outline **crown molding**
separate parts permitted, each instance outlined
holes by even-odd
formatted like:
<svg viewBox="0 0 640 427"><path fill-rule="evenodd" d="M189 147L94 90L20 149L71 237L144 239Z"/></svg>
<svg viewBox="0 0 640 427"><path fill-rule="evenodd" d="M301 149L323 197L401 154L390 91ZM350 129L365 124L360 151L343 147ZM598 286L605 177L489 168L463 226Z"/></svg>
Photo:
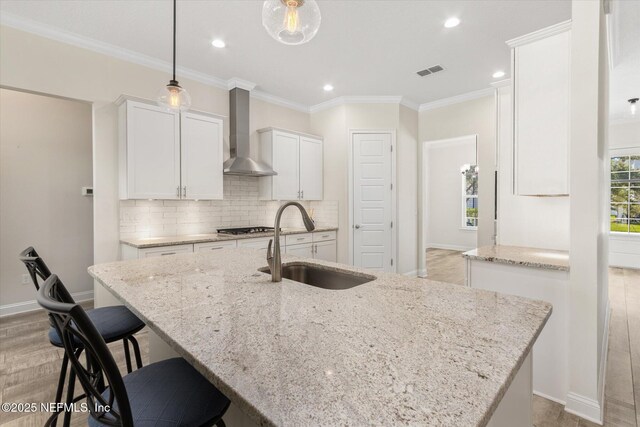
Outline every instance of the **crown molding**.
<svg viewBox="0 0 640 427"><path fill-rule="evenodd" d="M172 73L172 64L152 57L106 43L69 32L44 24L17 16L9 13L3 12L0 16L0 24L9 27L63 43L92 51L132 63L168 73ZM254 90L257 84L236 77L226 80L183 67L177 67L177 73L179 77L191 80L225 90L237 87L251 91L251 97L298 111L309 113L309 106L305 105L258 90Z"/></svg>
<svg viewBox="0 0 640 427"><path fill-rule="evenodd" d="M246 80L235 77L233 77L227 81L227 89L230 90L237 88L243 89L248 91L252 91L257 85L257 84Z"/></svg>
<svg viewBox="0 0 640 427"><path fill-rule="evenodd" d="M508 79L504 79L499 81L489 83L492 87L498 89L496 88L506 87L511 85L511 80L509 77Z"/></svg>
<svg viewBox="0 0 640 427"><path fill-rule="evenodd" d="M455 96L438 100L432 102L426 103L420 105L419 110L421 112L438 108L459 103L480 98L493 95L494 93L494 88L487 88Z"/></svg>
<svg viewBox="0 0 640 427"><path fill-rule="evenodd" d="M520 46L527 44L564 32L571 30L571 20L567 20L551 26L547 27L541 29L525 35L506 41L507 45L512 48Z"/></svg>
<svg viewBox="0 0 640 427"><path fill-rule="evenodd" d="M411 100L401 96L341 96L312 106L308 109L311 114L341 105L352 104L398 104L414 110L418 111L419 105Z"/></svg>
<svg viewBox="0 0 640 427"><path fill-rule="evenodd" d="M306 105L273 95L267 92L262 91L258 89L250 91L250 97L256 99L269 103L287 108L309 114L310 112L310 107Z"/></svg>
<svg viewBox="0 0 640 427"><path fill-rule="evenodd" d="M618 118L612 117L609 121L609 125L614 125L633 124L640 123L640 115L636 116L638 117L625 117L621 118L617 117Z"/></svg>

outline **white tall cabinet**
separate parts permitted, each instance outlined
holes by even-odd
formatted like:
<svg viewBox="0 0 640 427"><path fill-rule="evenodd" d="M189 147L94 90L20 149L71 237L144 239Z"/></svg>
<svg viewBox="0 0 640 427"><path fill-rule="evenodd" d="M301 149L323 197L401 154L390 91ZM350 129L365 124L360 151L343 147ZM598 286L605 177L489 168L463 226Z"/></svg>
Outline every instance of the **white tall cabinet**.
<svg viewBox="0 0 640 427"><path fill-rule="evenodd" d="M264 200L323 200L323 142L321 137L273 128L266 128L258 131L260 135L260 154L261 160L269 165L276 171L278 175L260 178L260 198Z"/></svg>
<svg viewBox="0 0 640 427"><path fill-rule="evenodd" d="M569 107L570 41L570 20L506 42L512 49L512 68L514 101L514 186L515 194L529 196L553 196L569 194Z"/></svg>
<svg viewBox="0 0 640 427"><path fill-rule="evenodd" d="M120 199L223 199L223 123L222 118L204 113L188 112L180 114L168 112L149 101L122 98L119 108L120 130L120 152L119 156L120 182Z"/></svg>

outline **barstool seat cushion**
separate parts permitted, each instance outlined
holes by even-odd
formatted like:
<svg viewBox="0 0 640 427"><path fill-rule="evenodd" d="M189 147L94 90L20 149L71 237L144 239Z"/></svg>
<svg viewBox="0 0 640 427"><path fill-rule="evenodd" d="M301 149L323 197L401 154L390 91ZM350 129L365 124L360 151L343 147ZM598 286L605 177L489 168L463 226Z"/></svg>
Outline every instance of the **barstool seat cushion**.
<svg viewBox="0 0 640 427"><path fill-rule="evenodd" d="M107 343L116 341L124 338L140 330L144 327L144 323L127 308L124 306L109 306L90 310L86 312L100 334ZM61 339L56 329L52 327L48 334L50 342L54 345L59 347L63 346Z"/></svg>
<svg viewBox="0 0 640 427"><path fill-rule="evenodd" d="M223 414L229 404L229 400L212 384L182 358L172 358L148 365L133 372L123 377L124 384L127 392L135 427L155 427L198 426L209 425ZM89 416L88 426L96 427L105 425ZM110 390L106 389L103 395L108 402ZM117 412L117 402L113 403Z"/></svg>

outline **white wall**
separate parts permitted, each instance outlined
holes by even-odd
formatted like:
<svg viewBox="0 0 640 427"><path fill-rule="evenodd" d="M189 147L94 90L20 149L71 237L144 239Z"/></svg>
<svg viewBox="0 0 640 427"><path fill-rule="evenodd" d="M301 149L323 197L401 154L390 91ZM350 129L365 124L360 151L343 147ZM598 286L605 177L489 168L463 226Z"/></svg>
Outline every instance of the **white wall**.
<svg viewBox="0 0 640 427"><path fill-rule="evenodd" d="M347 104L316 112L311 114L311 132L323 135L325 139L324 182L325 199L338 200L339 209L338 262L349 263L348 241L351 231L348 227L349 207L348 203L349 131L360 129L392 129L396 131L397 147L396 159L398 164L396 168L398 247L397 272L415 274L417 269L417 112L400 105L391 103L378 104Z"/></svg>
<svg viewBox="0 0 640 427"><path fill-rule="evenodd" d="M570 358L569 391L566 410L581 413L597 421L601 421L604 409L603 393L604 389L604 364L607 346L608 302L608 230L609 226L608 189L609 157L607 136L608 128L608 74L606 30L602 3L572 0L572 9L570 119L571 129L570 152L570 163L581 167L570 167L570 235L569 338Z"/></svg>
<svg viewBox="0 0 640 427"><path fill-rule="evenodd" d="M81 186L92 186L92 113L90 104L0 88L0 301L2 314L37 308L35 301L35 289L30 278L27 284L21 285L22 276L28 272L18 258L18 253L32 245L39 253L54 273L58 274L69 290L81 299L91 298L93 283L86 271L93 261L93 230L92 197L81 196Z"/></svg>
<svg viewBox="0 0 640 427"><path fill-rule="evenodd" d="M637 121L620 123L612 123L609 128L609 145L610 149L625 148L637 147L640 151L640 117Z"/></svg>
<svg viewBox="0 0 640 427"><path fill-rule="evenodd" d="M513 135L512 96L511 85L507 84L498 88L496 94L496 104L498 120L497 125L498 163L498 210L497 243L503 245L519 246L563 250L569 250L569 197L544 197L522 196L514 194L513 187Z"/></svg>
<svg viewBox="0 0 640 427"><path fill-rule="evenodd" d="M476 230L462 228L463 223L462 194L462 178L461 169L463 165L475 165L477 161L476 135L458 138L425 142L426 157L425 172L427 176L427 186L425 195L427 199L426 219L427 225L427 247L458 250L471 250L477 246L477 234Z"/></svg>
<svg viewBox="0 0 640 427"><path fill-rule="evenodd" d="M118 116L113 103L122 93L149 99L154 99L159 88L167 82L170 77L167 73L128 62L8 27L2 26L0 30L0 85L45 93L92 102L94 107L93 151L95 196L94 201L94 263L118 260L119 234L117 144ZM254 131L265 126L281 127L309 133L309 114L252 99L251 131L253 142L257 141ZM192 108L225 116L229 114L228 91L178 76L181 84L192 95ZM96 304L101 305L100 298L109 299L102 287L96 287ZM228 123L225 123L225 145L228 151Z"/></svg>
<svg viewBox="0 0 640 427"><path fill-rule="evenodd" d="M421 142L478 134L478 160L479 174L478 207L479 222L477 234L477 246L493 245L495 232L494 221L494 200L495 142L495 102L492 96L484 97L420 112L419 117L419 137Z"/></svg>

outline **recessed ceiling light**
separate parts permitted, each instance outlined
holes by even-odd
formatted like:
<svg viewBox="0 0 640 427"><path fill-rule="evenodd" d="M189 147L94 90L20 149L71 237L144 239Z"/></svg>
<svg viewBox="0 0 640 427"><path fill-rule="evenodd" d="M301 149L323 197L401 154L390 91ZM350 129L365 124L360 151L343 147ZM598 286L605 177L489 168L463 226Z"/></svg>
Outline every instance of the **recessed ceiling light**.
<svg viewBox="0 0 640 427"><path fill-rule="evenodd" d="M334 87L330 84L325 84L323 87L324 91L330 92L328 91L333 91Z"/></svg>
<svg viewBox="0 0 640 427"><path fill-rule="evenodd" d="M211 44L215 47L218 48L223 48L227 45L226 44L223 40L219 39L214 39Z"/></svg>
<svg viewBox="0 0 640 427"><path fill-rule="evenodd" d="M505 76L505 72L503 71L497 71L491 76L494 78L500 78Z"/></svg>
<svg viewBox="0 0 640 427"><path fill-rule="evenodd" d="M460 20L456 17L453 17L446 20L444 26L447 28L452 28L457 26L460 24Z"/></svg>

